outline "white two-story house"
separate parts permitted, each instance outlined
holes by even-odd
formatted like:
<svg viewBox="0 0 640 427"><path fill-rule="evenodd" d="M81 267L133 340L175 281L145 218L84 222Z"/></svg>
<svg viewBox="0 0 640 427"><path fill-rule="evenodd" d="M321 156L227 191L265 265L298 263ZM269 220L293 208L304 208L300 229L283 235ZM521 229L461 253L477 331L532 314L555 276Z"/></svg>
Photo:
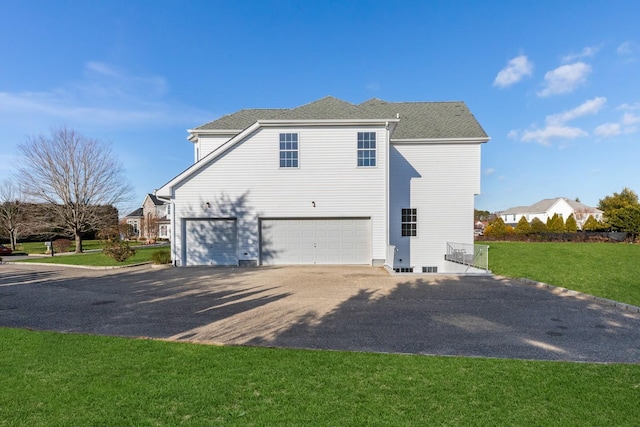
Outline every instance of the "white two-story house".
<svg viewBox="0 0 640 427"><path fill-rule="evenodd" d="M591 216L598 221L602 221L604 212L600 209L594 208L572 199L563 197L558 198L544 199L530 206L521 206L509 208L500 214L505 224L515 227L523 216L529 223L536 218L545 223L556 214L561 217L565 222L572 214L580 230L586 221Z"/></svg>
<svg viewBox="0 0 640 427"><path fill-rule="evenodd" d="M190 130L188 139L194 144L195 163L155 192L157 197L170 203L172 259L177 266L206 265L358 264L388 266L401 271L455 272L456 264L445 261L447 242L473 243L474 195L479 194L481 145L490 139L463 102L386 102L375 98L357 106L330 96L294 109L258 109L242 110Z"/></svg>

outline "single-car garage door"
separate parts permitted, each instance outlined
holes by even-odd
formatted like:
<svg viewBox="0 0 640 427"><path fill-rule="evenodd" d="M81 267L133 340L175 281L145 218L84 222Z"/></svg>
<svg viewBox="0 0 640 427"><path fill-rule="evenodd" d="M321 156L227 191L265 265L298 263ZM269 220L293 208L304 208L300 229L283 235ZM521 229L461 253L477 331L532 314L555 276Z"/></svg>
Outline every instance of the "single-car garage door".
<svg viewBox="0 0 640 427"><path fill-rule="evenodd" d="M186 242L185 247L186 265L237 265L238 261L237 252L237 238L236 221L233 219L191 219L185 221L184 232Z"/></svg>
<svg viewBox="0 0 640 427"><path fill-rule="evenodd" d="M320 219L261 219L261 263L265 265L288 264L371 264L371 222L369 218L342 218Z"/></svg>

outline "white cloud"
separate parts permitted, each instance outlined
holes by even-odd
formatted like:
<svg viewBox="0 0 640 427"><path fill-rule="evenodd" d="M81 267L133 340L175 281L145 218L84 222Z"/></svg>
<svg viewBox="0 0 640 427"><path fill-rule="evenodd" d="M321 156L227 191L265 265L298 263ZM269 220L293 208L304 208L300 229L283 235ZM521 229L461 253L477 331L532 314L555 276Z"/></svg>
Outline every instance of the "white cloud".
<svg viewBox="0 0 640 427"><path fill-rule="evenodd" d="M590 47L585 47L580 53L572 54L567 55L562 58L562 62L566 63L575 61L580 59L589 58L594 56L598 53L601 48L600 46L592 46Z"/></svg>
<svg viewBox="0 0 640 427"><path fill-rule="evenodd" d="M50 123L87 124L114 129L182 124L186 125L198 120L205 121L210 115L201 111L188 107L167 98L168 86L164 78L159 76L137 76L107 64L98 62L87 62L83 70L84 77L76 81L41 92L0 92L0 123L12 124L19 123L27 123L31 128L35 122Z"/></svg>
<svg viewBox="0 0 640 427"><path fill-rule="evenodd" d="M493 168L487 168L486 170L485 168L484 174L487 175L491 175L495 173L495 169Z"/></svg>
<svg viewBox="0 0 640 427"><path fill-rule="evenodd" d="M566 123L575 119L588 115L592 115L597 113L605 106L607 99L604 97L598 97L586 101L577 107L560 113L549 115L545 118L545 126L542 128L533 125L528 129L521 132L514 129L508 133L509 138L516 139L525 142L536 142L540 144L548 146L553 139L569 140L589 136L588 132L578 127L571 126L567 126ZM603 127L599 131L604 132L607 130ZM564 148L564 145L559 148Z"/></svg>
<svg viewBox="0 0 640 427"><path fill-rule="evenodd" d="M623 124L628 126L640 123L640 116L636 115L632 113L625 113L623 116L622 122Z"/></svg>
<svg viewBox="0 0 640 427"><path fill-rule="evenodd" d="M587 115L598 113L604 106L607 100L605 97L598 97L587 101L575 108L558 114L547 116L546 122L551 125L561 125L571 120Z"/></svg>
<svg viewBox="0 0 640 427"><path fill-rule="evenodd" d="M533 63L528 59L526 55L520 55L510 60L506 67L501 70L497 75L494 81L493 85L503 88L510 86L518 82L527 76L531 75L533 71Z"/></svg>
<svg viewBox="0 0 640 427"><path fill-rule="evenodd" d="M604 137L610 137L618 135L622 132L620 124L616 123L605 123L595 128L594 132L597 136Z"/></svg>
<svg viewBox="0 0 640 427"><path fill-rule="evenodd" d="M619 55L624 56L629 56L637 54L635 53L640 53L640 45L634 41L626 41L624 42L618 46L617 50L616 50Z"/></svg>
<svg viewBox="0 0 640 427"><path fill-rule="evenodd" d="M572 92L574 90L580 85L586 82L588 76L591 71L591 66L583 62L576 62L575 64L563 65L553 70L546 73L544 79L545 80L544 87L538 94L541 97Z"/></svg>
<svg viewBox="0 0 640 427"><path fill-rule="evenodd" d="M521 138L522 142L536 142L547 146L551 144L551 139L557 138L564 139L573 139L588 136L587 132L579 128L566 126L553 125L549 125L542 129L535 128L524 131Z"/></svg>
<svg viewBox="0 0 640 427"><path fill-rule="evenodd" d="M624 103L615 109L620 110L631 110L631 111L640 109L640 102L637 102L633 104Z"/></svg>
<svg viewBox="0 0 640 427"><path fill-rule="evenodd" d="M519 131L517 130L510 130L507 136L510 139L518 139L519 135Z"/></svg>

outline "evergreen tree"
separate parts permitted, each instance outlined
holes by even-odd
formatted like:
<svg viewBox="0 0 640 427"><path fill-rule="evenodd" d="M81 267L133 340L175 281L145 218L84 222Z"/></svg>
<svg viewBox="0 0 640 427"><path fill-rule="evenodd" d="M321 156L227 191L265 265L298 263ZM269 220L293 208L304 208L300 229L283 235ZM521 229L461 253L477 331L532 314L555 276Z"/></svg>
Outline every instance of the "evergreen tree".
<svg viewBox="0 0 640 427"><path fill-rule="evenodd" d="M583 225L582 230L585 231L599 231L603 229L604 228L603 224L598 221L591 215L589 215L589 216Z"/></svg>
<svg viewBox="0 0 640 427"><path fill-rule="evenodd" d="M567 219L566 223L565 224L565 231L569 233L576 233L578 228L577 223L573 214L571 214Z"/></svg>
<svg viewBox="0 0 640 427"><path fill-rule="evenodd" d="M531 226L524 216L522 216L515 228L515 232L516 234L527 235L531 233Z"/></svg>
<svg viewBox="0 0 640 427"><path fill-rule="evenodd" d="M485 230L485 236L493 237L498 238L504 237L507 232L507 227L501 217L497 217Z"/></svg>
<svg viewBox="0 0 640 427"><path fill-rule="evenodd" d="M530 224L532 233L543 233L548 232L548 229L544 222L538 218L537 217L532 220Z"/></svg>
<svg viewBox="0 0 640 427"><path fill-rule="evenodd" d="M551 219L550 225L548 225L548 228L550 232L558 233L562 233L565 229L565 225L564 221L562 217L556 213Z"/></svg>

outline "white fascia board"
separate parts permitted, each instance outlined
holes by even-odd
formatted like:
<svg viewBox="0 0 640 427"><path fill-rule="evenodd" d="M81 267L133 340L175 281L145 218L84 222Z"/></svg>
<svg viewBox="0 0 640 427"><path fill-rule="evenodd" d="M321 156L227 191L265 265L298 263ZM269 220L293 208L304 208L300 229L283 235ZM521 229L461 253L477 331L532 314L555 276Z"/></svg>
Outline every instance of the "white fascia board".
<svg viewBox="0 0 640 427"><path fill-rule="evenodd" d="M169 198L172 197L173 187L194 173L207 166L209 163L217 158L260 127L260 124L257 122L244 130L234 137L229 140L200 160L175 177L160 188L155 191L157 197Z"/></svg>
<svg viewBox="0 0 640 427"><path fill-rule="evenodd" d="M481 143L485 143L489 141L491 137L484 137L480 138L432 138L410 139L390 139L391 144L397 143L402 144L439 143L449 143L456 144L454 143L465 144L474 143L476 144Z"/></svg>
<svg viewBox="0 0 640 427"><path fill-rule="evenodd" d="M299 126L325 126L330 125L349 126L372 125L385 125L399 122L399 119L328 119L314 120L308 119L310 120L259 120L258 123L264 127L276 127L280 126L284 127Z"/></svg>
<svg viewBox="0 0 640 427"><path fill-rule="evenodd" d="M190 141L195 143L201 135L236 135L242 132L242 129L237 130L235 129L187 129L188 134L190 135L186 138Z"/></svg>

